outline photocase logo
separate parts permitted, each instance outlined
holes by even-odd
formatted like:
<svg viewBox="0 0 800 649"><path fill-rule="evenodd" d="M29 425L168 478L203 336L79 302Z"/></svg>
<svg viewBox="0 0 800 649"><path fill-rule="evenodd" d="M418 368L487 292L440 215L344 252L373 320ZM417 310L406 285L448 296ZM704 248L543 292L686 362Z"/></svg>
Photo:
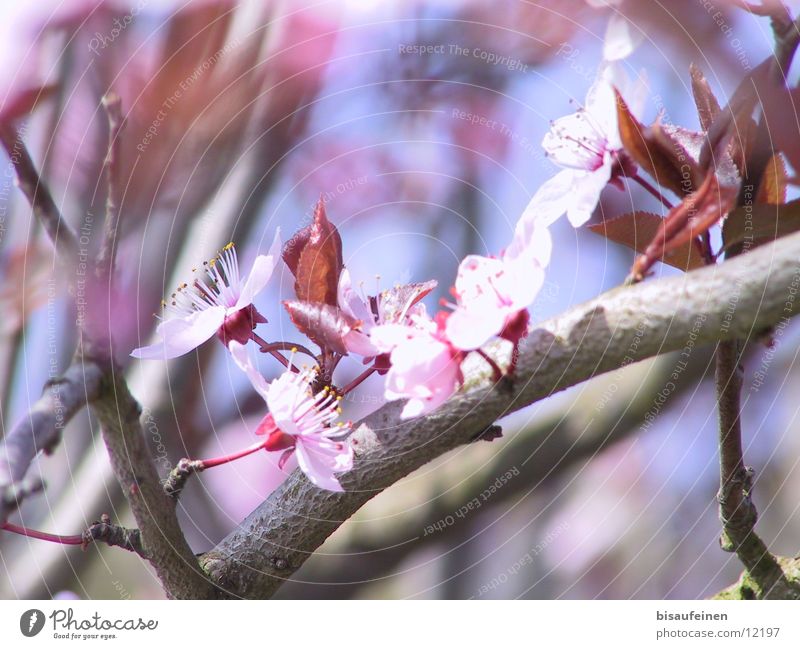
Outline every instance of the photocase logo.
<svg viewBox="0 0 800 649"><path fill-rule="evenodd" d="M45 616L43 612L37 609L31 609L24 612L20 619L20 629L23 635L27 637L32 637L40 633L44 626L45 622Z"/></svg>

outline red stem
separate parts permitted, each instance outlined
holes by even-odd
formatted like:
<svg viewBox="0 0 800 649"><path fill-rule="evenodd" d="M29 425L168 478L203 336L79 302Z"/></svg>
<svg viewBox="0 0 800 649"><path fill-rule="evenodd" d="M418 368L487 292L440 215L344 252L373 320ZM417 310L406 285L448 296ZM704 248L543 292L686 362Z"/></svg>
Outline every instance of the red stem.
<svg viewBox="0 0 800 649"><path fill-rule="evenodd" d="M228 455L197 461L196 466L196 471L200 471L222 465L252 454L264 448L266 443L269 438L265 436L264 440L260 440L255 444Z"/></svg>
<svg viewBox="0 0 800 649"><path fill-rule="evenodd" d="M494 374L494 378L495 382L501 380L503 376L503 371L492 358L481 349L477 349L478 354L490 365L492 369Z"/></svg>
<svg viewBox="0 0 800 649"><path fill-rule="evenodd" d="M341 390L340 393L343 396L347 394L357 387L377 370L374 365L364 371L356 377Z"/></svg>
<svg viewBox="0 0 800 649"><path fill-rule="evenodd" d="M259 345L261 353L269 353L280 362L286 368L298 374L299 370L279 351L282 350L297 351L307 355L317 361L317 357L309 350L305 347L295 343L284 341L280 341L269 343L252 331L251 339Z"/></svg>
<svg viewBox="0 0 800 649"><path fill-rule="evenodd" d="M669 211L674 207L663 195L659 190L637 172L633 175L629 177L638 183L642 187L661 202Z"/></svg>
<svg viewBox="0 0 800 649"><path fill-rule="evenodd" d="M65 545L84 545L84 539L82 535L74 535L68 536L51 534L16 525L7 522L0 525L0 528L13 533L32 538Z"/></svg>

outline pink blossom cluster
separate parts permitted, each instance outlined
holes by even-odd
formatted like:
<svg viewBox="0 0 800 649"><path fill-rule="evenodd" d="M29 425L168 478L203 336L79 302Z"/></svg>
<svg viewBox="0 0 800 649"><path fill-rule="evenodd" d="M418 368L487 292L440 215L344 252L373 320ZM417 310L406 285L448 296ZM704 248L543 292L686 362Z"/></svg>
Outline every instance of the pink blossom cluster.
<svg viewBox="0 0 800 649"><path fill-rule="evenodd" d="M296 233L282 248L278 232L268 254L258 256L246 278L240 271L236 250L231 243L206 265L191 283L183 283L165 302L165 314L153 343L133 351L134 358L169 359L185 354L216 335L266 403L267 413L256 431L264 440L254 448L281 453L280 466L294 453L302 470L315 485L330 490L343 490L337 476L353 467L353 450L348 440L351 424L336 424L340 398L373 372L385 376L384 395L387 400L406 400L400 416L408 418L431 413L458 391L464 382L463 363L470 354L480 355L498 378L514 372L514 360L503 370L485 348L493 340L506 340L513 346L512 360L529 328L529 308L541 288L553 249L549 226L564 213L575 227L589 219L605 186L636 170L623 151L617 124L616 89L627 85L610 64L590 89L585 104L576 113L556 120L543 142L544 150L563 169L540 187L519 220L508 245L496 256L469 255L461 261L451 292L455 300L431 317L421 300L435 287L435 282L398 286L371 297L356 289L342 261L342 243L337 229L329 222L321 199L312 224ZM283 302L298 329L321 348L317 357L303 346L302 351L315 358L315 367L299 369L272 345L255 334L256 327L267 322L252 303L272 275L281 257L294 275L298 300ZM287 371L270 382L256 369L245 348L250 339L283 361ZM339 390L331 378L340 358L350 355L360 356L369 367L358 380ZM626 89L627 94L640 94L639 89Z"/></svg>

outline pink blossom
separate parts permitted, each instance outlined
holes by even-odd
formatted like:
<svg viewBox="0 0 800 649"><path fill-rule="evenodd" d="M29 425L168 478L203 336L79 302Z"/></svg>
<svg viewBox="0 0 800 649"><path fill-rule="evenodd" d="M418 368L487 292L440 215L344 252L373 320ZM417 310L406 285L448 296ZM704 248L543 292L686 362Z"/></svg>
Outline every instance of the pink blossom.
<svg viewBox="0 0 800 649"><path fill-rule="evenodd" d="M543 141L543 147L550 158L564 169L542 185L531 200L522 217L523 220L538 220L548 226L565 213L573 226L577 227L589 220L606 185L633 165L624 154L618 130L615 86L621 88L627 81L617 77L620 73L612 66L607 66L588 91L585 103L576 113L555 120ZM641 102L644 85L640 82L635 89L633 100L628 104L635 113Z"/></svg>
<svg viewBox="0 0 800 649"><path fill-rule="evenodd" d="M378 295L371 297L354 289L349 272L345 267L340 274L337 301L340 309L359 323L358 327L348 332L344 338L345 346L349 352L370 359L379 355L382 351L370 340L371 332L377 326L385 324L405 323L413 316L424 316L426 307L418 302L437 285L435 281L397 286L391 289L379 291Z"/></svg>
<svg viewBox="0 0 800 649"><path fill-rule="evenodd" d="M446 321L446 337L456 348L465 351L478 349L492 338L499 335L516 344L527 332L528 317L527 308L534 300L544 281L545 271L550 259L552 244L549 230L537 221L527 222L521 221L518 225L512 242L499 258L469 255L460 264L454 290L458 305Z"/></svg>
<svg viewBox="0 0 800 649"><path fill-rule="evenodd" d="M376 326L372 331L372 342L384 353L390 352L391 366L387 374L384 394L387 400L408 399L401 413L401 418L410 418L429 413L447 400L457 390L463 379L460 366L464 354L448 340L445 333L446 313L440 313L436 321L420 316L412 317L412 324L389 324Z"/></svg>
<svg viewBox="0 0 800 649"><path fill-rule="evenodd" d="M14 2L8 1L0 3L0 120L14 119L21 116L32 107L32 101L44 87L57 81L52 74L47 79L42 70L50 67L44 59L42 43L45 31L72 25L77 26L102 4L103 0L37 0L29 2Z"/></svg>
<svg viewBox="0 0 800 649"><path fill-rule="evenodd" d="M334 474L351 470L353 463L353 450L346 440L338 439L350 432L350 424L333 425L341 411L338 399L327 387L313 395L311 390L316 374L315 369L304 369L298 373L286 370L281 376L269 383L254 366L247 353L246 347L236 341L232 341L229 346L234 361L247 375L256 391L265 399L269 412L262 420L256 432L267 437L263 446L267 451L283 451L279 464L280 468L294 453L301 469L315 486L332 491L344 491Z"/></svg>
<svg viewBox="0 0 800 649"><path fill-rule="evenodd" d="M157 341L148 346L135 349L130 355L144 359L171 359L187 353L217 334L226 345L231 341L246 342L255 326L266 321L258 312L252 304L255 297L264 287L273 273L282 248L278 231L268 254L256 257L247 279L241 277L236 252L232 243L226 246L219 256L204 264L204 271L208 279L196 278L191 285L183 283L172 296L164 308L171 314L159 324L156 331Z"/></svg>
<svg viewBox="0 0 800 649"><path fill-rule="evenodd" d="M628 57L640 45L644 38L644 33L632 24L623 13L620 8L624 0L586 0L591 7L603 9L607 7L612 10L604 37L603 50L603 60L608 61L618 61Z"/></svg>

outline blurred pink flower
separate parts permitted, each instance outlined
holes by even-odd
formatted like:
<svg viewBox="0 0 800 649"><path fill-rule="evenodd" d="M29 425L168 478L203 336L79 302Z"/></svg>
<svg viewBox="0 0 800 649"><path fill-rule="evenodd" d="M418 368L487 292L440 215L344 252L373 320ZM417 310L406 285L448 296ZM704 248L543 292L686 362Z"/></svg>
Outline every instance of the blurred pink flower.
<svg viewBox="0 0 800 649"><path fill-rule="evenodd" d="M249 275L245 280L240 275L237 256L233 243L226 246L219 256L203 265L210 281L196 278L191 286L185 283L172 294L170 303L164 306L173 312L174 316L164 320L157 328L156 332L159 339L156 343L136 349L130 354L134 357L144 359L171 359L187 353L212 337L215 333L226 344L232 341L247 342L256 324L266 322L252 304L254 298L265 286L273 272L281 250L280 234L278 230L268 254L256 257Z"/></svg>
<svg viewBox="0 0 800 649"><path fill-rule="evenodd" d="M332 425L340 413L338 398L327 388L313 395L311 391L316 372L309 368L297 373L288 370L269 384L254 366L247 353L246 346L232 340L229 347L236 364L246 373L256 391L265 399L269 412L262 420L256 433L267 436L263 447L268 451L284 451L279 464L280 469L294 453L301 469L315 486L332 491L344 491L334 474L351 470L353 463L353 449L346 440L336 440L349 432L349 424Z"/></svg>
<svg viewBox="0 0 800 649"><path fill-rule="evenodd" d="M454 290L458 302L456 308L446 321L446 337L457 348L465 351L479 348L495 336L500 335L515 344L527 333L528 316L527 308L534 300L544 282L545 270L550 260L552 245L549 230L537 221L529 223L520 221L511 243L499 258L469 255L460 264Z"/></svg>
<svg viewBox="0 0 800 649"><path fill-rule="evenodd" d="M548 156L564 169L542 185L532 198L522 217L523 221L539 220L545 225L549 225L565 213L573 226L578 227L589 220L599 200L602 190L631 164L624 155L618 129L615 86L623 93L634 95L628 106L636 113L642 104L644 84L640 81L631 93L626 93L627 79L612 66L606 66L588 91L584 106L574 113L560 118L554 121L542 144Z"/></svg>
<svg viewBox="0 0 800 649"><path fill-rule="evenodd" d="M391 366L386 377L384 395L387 400L409 399L401 413L402 418L416 417L433 411L455 393L463 379L460 367L464 354L449 341L445 334L445 324L448 314L441 311L435 322L429 318L417 316L412 319L412 324L389 324L377 326L372 330L372 342L384 353L390 353Z"/></svg>
<svg viewBox="0 0 800 649"><path fill-rule="evenodd" d="M0 121L12 120L26 114L46 91L48 83L53 84L53 79L47 79L44 70L42 39L43 33L49 29L79 24L95 10L104 0L37 0L33 2L0 2Z"/></svg>
<svg viewBox="0 0 800 649"><path fill-rule="evenodd" d="M605 32L603 48L603 58L607 61L618 61L628 57L640 45L644 38L644 33L631 24L620 8L624 0L586 0L589 5L597 9L611 8L612 12Z"/></svg>

